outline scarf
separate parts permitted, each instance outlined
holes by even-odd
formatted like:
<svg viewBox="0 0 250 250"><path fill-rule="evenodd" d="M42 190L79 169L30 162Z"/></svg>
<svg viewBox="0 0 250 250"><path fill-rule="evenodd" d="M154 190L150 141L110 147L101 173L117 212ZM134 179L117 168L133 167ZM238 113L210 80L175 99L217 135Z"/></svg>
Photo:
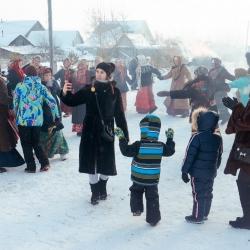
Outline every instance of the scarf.
<svg viewBox="0 0 250 250"><path fill-rule="evenodd" d="M22 69L22 68L19 67L19 62L23 60L19 59L17 60L15 60L9 70L12 70L16 72L20 80L21 83L25 77L24 73Z"/></svg>

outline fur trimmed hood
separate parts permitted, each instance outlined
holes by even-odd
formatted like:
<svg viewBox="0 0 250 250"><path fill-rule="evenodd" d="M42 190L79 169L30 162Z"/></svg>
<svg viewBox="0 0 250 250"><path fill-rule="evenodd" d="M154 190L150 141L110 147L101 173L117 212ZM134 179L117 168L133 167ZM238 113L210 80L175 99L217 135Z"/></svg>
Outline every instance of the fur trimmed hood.
<svg viewBox="0 0 250 250"><path fill-rule="evenodd" d="M192 128L199 131L199 132L210 133L214 133L215 130L218 122L219 120L219 116L216 112L212 111L209 110L203 107L199 107L199 108L193 111L192 118Z"/></svg>

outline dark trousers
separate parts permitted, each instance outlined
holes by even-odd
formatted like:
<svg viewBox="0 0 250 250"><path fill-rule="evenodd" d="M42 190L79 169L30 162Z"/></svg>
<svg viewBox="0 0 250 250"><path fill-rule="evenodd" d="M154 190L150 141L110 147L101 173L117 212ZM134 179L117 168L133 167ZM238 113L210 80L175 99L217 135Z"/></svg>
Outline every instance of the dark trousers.
<svg viewBox="0 0 250 250"><path fill-rule="evenodd" d="M213 190L214 179L203 179L192 177L191 178L191 182L193 198L193 210L192 215L196 218L202 218L202 219L209 214L212 202L213 196L212 192Z"/></svg>
<svg viewBox="0 0 250 250"><path fill-rule="evenodd" d="M133 184L130 188L131 193L131 197L130 202L131 212L134 213L139 211L142 212L144 211L143 200L143 194L145 191L146 203L146 221L149 223L155 223L161 220L161 216L159 206L159 200L158 187L157 185L151 186L146 186L140 185L133 183Z"/></svg>
<svg viewBox="0 0 250 250"><path fill-rule="evenodd" d="M243 212L243 217L249 221L250 224L250 176L246 175L241 169L240 172L236 181L237 183L240 200Z"/></svg>
<svg viewBox="0 0 250 250"><path fill-rule="evenodd" d="M35 160L33 156L33 148L35 152L35 154L41 165L41 169L42 168L50 163L46 155L43 147L40 141L40 137L41 127L36 126L32 127L22 126L19 125L18 127L21 144L23 151L24 156L27 166L28 170L35 170L36 168Z"/></svg>

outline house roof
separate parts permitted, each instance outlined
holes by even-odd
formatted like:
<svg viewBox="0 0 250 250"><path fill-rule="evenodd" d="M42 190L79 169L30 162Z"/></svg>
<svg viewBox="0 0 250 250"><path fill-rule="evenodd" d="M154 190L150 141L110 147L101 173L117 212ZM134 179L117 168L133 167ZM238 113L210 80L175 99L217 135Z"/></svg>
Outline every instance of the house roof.
<svg viewBox="0 0 250 250"><path fill-rule="evenodd" d="M82 43L83 43L83 41L82 37L79 32L80 31L74 30L54 30L53 32L54 40L54 44L59 46L62 48L68 48L75 45L75 44ZM28 39L36 46L38 46L42 38L43 41L45 39L48 44L49 42L49 34L48 30L44 30L46 31L33 31L29 34Z"/></svg>
<svg viewBox="0 0 250 250"><path fill-rule="evenodd" d="M20 34L24 36L26 36L28 33L36 23L38 23L42 26L40 22L37 20L18 20L14 21L0 21L0 30L1 34L0 35L2 35L2 31L4 36L9 35L14 35L16 36Z"/></svg>
<svg viewBox="0 0 250 250"><path fill-rule="evenodd" d="M156 49L156 47L151 45L150 44L143 35L139 34L133 34L127 33L123 35L117 43L116 46L117 47L123 48L127 47L133 47L137 49L141 49L145 48Z"/></svg>
<svg viewBox="0 0 250 250"><path fill-rule="evenodd" d="M23 39L27 40L27 43L31 44L32 46L32 44L25 36L21 35L11 34L13 35L8 35L0 36L0 46L7 46L17 38L19 37L23 37Z"/></svg>

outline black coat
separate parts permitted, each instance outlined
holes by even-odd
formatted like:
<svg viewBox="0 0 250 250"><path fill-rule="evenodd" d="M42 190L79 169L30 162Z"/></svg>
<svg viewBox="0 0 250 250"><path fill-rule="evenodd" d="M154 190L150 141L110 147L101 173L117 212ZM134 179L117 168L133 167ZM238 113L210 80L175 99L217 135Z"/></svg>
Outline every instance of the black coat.
<svg viewBox="0 0 250 250"><path fill-rule="evenodd" d="M141 66L141 86L143 87L150 86L153 82L153 78L152 74L156 74L158 76L156 77L161 77L161 74L158 69L155 68L149 65L145 65L147 66ZM132 81L130 82L133 83L136 79L136 73L133 77Z"/></svg>
<svg viewBox="0 0 250 250"><path fill-rule="evenodd" d="M63 68L61 69L55 74L53 76L55 79L56 80L60 79L60 84L61 88L63 88L65 81L65 74L66 70ZM70 72L70 76L74 74L75 71L74 70L70 68L69 70Z"/></svg>
<svg viewBox="0 0 250 250"><path fill-rule="evenodd" d="M95 174L95 164L96 166L96 173L107 175L116 175L115 152L114 142L105 141L101 136L102 126L100 117L97 106L95 93L96 93L103 118L105 124L109 124L114 130L114 117L115 119L116 125L122 129L127 140L129 141L129 137L128 133L127 124L123 108L121 94L119 90L110 83L106 83L95 81L94 85L95 89L93 93L91 90L92 85L87 85L74 94L68 91L66 96L63 96L62 91L60 96L61 100L68 106L74 107L82 104L86 104L86 115L83 124L83 128L79 152L79 172L91 174Z"/></svg>

